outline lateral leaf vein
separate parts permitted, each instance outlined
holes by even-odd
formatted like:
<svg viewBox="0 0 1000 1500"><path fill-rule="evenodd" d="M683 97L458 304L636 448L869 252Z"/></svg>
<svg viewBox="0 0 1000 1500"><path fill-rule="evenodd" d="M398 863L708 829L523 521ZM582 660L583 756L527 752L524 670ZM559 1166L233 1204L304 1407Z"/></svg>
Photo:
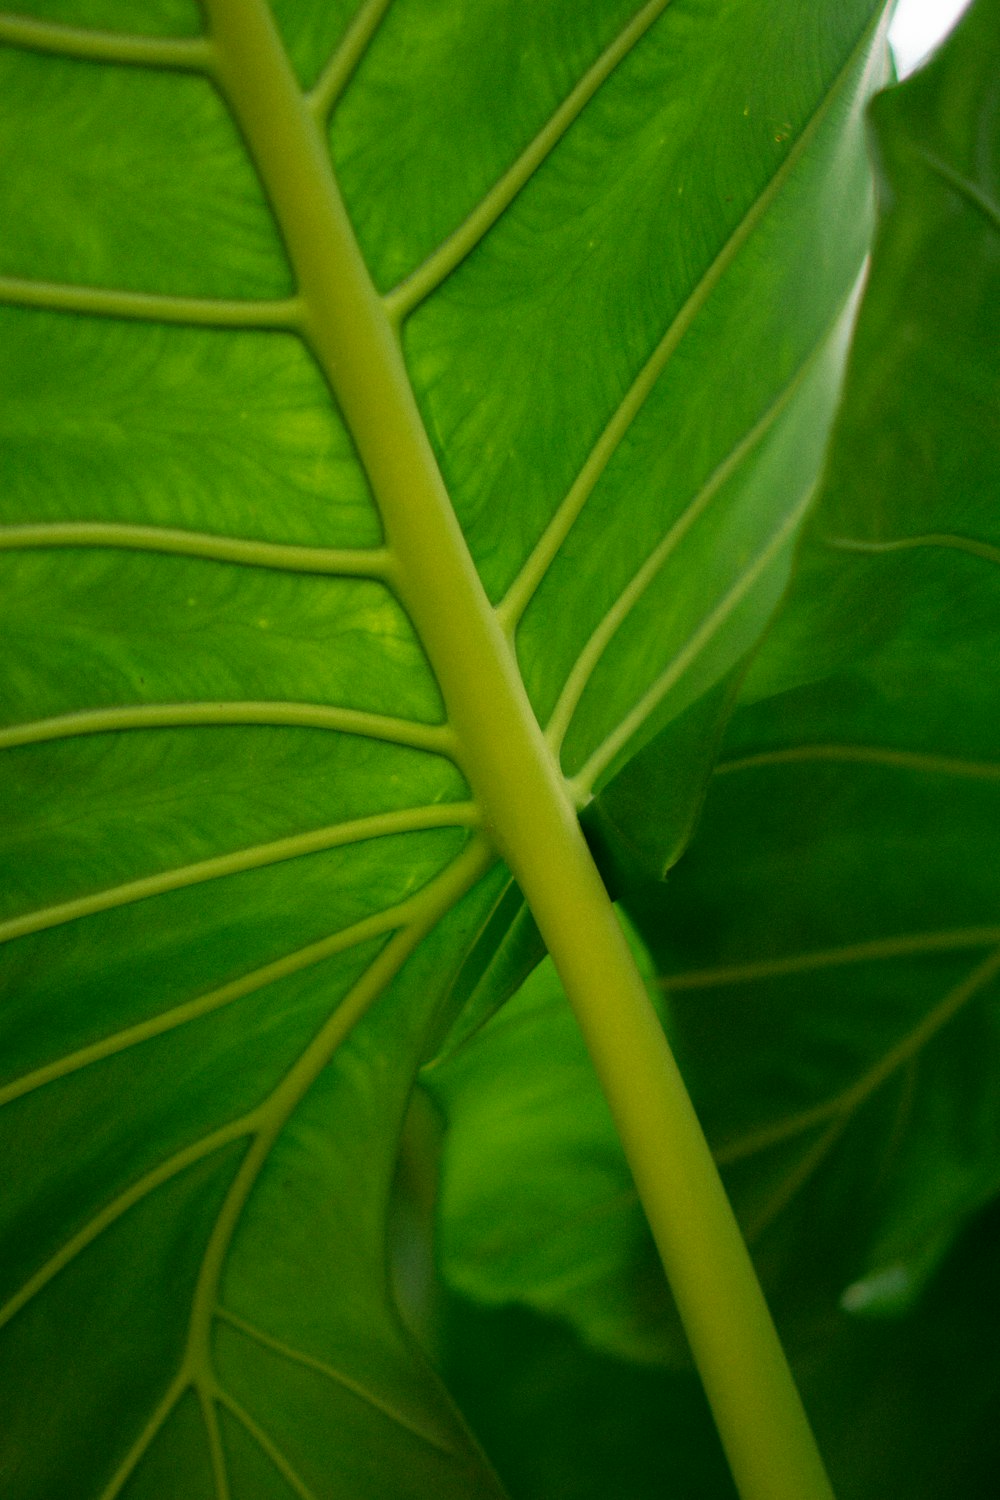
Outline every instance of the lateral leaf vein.
<svg viewBox="0 0 1000 1500"><path fill-rule="evenodd" d="M387 314L397 326L448 277L488 233L603 84L669 4L671 0L649 0L604 50L513 164L489 190L458 228L418 267L384 298Z"/></svg>
<svg viewBox="0 0 1000 1500"><path fill-rule="evenodd" d="M303 702L221 700L130 705L78 711L0 728L0 750L92 734L146 730L240 726L272 727L284 726L316 729L385 741L454 759L454 740L448 726L428 724L353 709Z"/></svg>
<svg viewBox="0 0 1000 1500"><path fill-rule="evenodd" d="M438 1451L450 1454L455 1451L434 1435L428 1432L365 1386L323 1360L277 1339L223 1306L216 1307L216 1316L241 1332L253 1341L291 1361L316 1372L347 1390L394 1423L419 1438Z"/></svg>
<svg viewBox="0 0 1000 1500"><path fill-rule="evenodd" d="M878 745L829 742L792 746L754 753L718 763L713 774L722 776L764 767L819 762L878 765L925 774L985 781L1000 780L1000 762L978 762L955 757Z"/></svg>
<svg viewBox="0 0 1000 1500"><path fill-rule="evenodd" d="M878 1088L899 1069L910 1064L946 1025L1000 975L1000 947L997 947L944 996L913 1028L841 1093L808 1109L761 1127L719 1147L716 1156L721 1165L738 1161L829 1121L837 1122L842 1129Z"/></svg>
<svg viewBox="0 0 1000 1500"><path fill-rule="evenodd" d="M252 1134L256 1117L251 1113L219 1127L142 1174L130 1187L116 1196L97 1213L32 1275L0 1310L0 1328L4 1327L62 1271L129 1210L150 1195L155 1189L206 1158L242 1137Z"/></svg>
<svg viewBox="0 0 1000 1500"><path fill-rule="evenodd" d="M392 0L364 0L320 75L307 96L307 102L317 122L325 122L340 100L390 7Z"/></svg>
<svg viewBox="0 0 1000 1500"><path fill-rule="evenodd" d="M597 781L619 753L714 637L792 537L813 498L815 486L811 483L769 539L723 596L704 618L672 660L616 727L593 752L572 780L577 800L581 804L589 798Z"/></svg>
<svg viewBox="0 0 1000 1500"><path fill-rule="evenodd" d="M372 815L249 847L140 878L49 907L31 911L0 924L0 943L184 888L221 879L328 850L378 838L450 827L474 826L477 816L475 805L467 802L420 807Z"/></svg>
<svg viewBox="0 0 1000 1500"><path fill-rule="evenodd" d="M214 65L214 52L208 37L158 37L114 32L38 20L25 16L3 13L0 17L0 44L67 57L75 60L197 72L211 72Z"/></svg>
<svg viewBox="0 0 1000 1500"><path fill-rule="evenodd" d="M711 474L634 574L597 625L570 670L546 728L546 734L555 753L559 751L573 715L597 664L611 640L624 623L685 536L707 510L716 496L751 453L761 444L798 391L833 330L828 328L820 336L784 386ZM844 310L840 308L832 326L838 325Z"/></svg>
<svg viewBox="0 0 1000 1500"><path fill-rule="evenodd" d="M244 1408L220 1385L216 1398L252 1438L280 1474L302 1500L319 1500L318 1495L302 1480L278 1445Z"/></svg>
<svg viewBox="0 0 1000 1500"><path fill-rule="evenodd" d="M280 571L389 581L392 575L392 555L384 548L337 549L305 545L275 543L175 528L111 522L63 521L0 527L0 550L34 550L87 548L129 550L172 555Z"/></svg>
<svg viewBox="0 0 1000 1500"><path fill-rule="evenodd" d="M833 549L860 553L879 554L922 548L938 548L962 551L996 565L1000 565L1000 547L979 539L952 533L927 533L906 537L883 540L868 540L831 536L822 538L826 545Z"/></svg>
<svg viewBox="0 0 1000 1500"><path fill-rule="evenodd" d="M593 490L666 365L721 280L774 202L811 144L871 40L874 25L869 25L772 177L751 204L710 265L693 288L609 420L568 491L497 609L507 631L513 631Z"/></svg>
<svg viewBox="0 0 1000 1500"><path fill-rule="evenodd" d="M26 308L142 322L225 329L274 329L299 332L302 326L302 306L298 298L244 300L172 295L74 284L63 284L6 275L0 277L0 303Z"/></svg>

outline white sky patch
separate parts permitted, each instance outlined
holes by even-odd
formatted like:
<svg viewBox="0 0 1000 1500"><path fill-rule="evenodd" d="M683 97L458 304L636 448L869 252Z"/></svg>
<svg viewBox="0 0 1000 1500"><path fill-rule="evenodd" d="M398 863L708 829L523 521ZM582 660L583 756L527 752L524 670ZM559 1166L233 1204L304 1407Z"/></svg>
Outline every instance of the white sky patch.
<svg viewBox="0 0 1000 1500"><path fill-rule="evenodd" d="M904 77L912 71L951 29L968 6L971 0L900 0L888 33L900 77Z"/></svg>

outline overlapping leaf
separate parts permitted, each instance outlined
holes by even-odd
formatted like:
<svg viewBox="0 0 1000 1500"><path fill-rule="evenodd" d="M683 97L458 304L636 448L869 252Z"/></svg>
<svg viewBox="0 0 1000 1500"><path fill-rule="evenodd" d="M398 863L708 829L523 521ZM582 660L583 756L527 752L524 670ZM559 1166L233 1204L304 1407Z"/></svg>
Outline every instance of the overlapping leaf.
<svg viewBox="0 0 1000 1500"><path fill-rule="evenodd" d="M366 473L314 356L276 222L190 6L145 6L139 37L132 6L67 2L0 19L5 210L1 271L4 839L4 1131L3 1490L15 1500L49 1496L496 1495L497 1482L401 1328L384 1281L384 1208L407 1092L448 1000L508 985L520 962L493 965L506 879L481 835L429 662L401 605ZM474 561L516 644L528 689L580 800L745 655L781 587L836 387L845 310L866 238L859 105L878 71L870 0L804 17L785 0L710 9L691 3L455 7L281 4L274 14L313 119L330 121L331 158L389 319L401 324L408 368Z"/></svg>
<svg viewBox="0 0 1000 1500"><path fill-rule="evenodd" d="M454 1056L426 1071L423 1079L452 1125L445 1144L440 1200L439 1254L446 1283L467 1297L488 1304L521 1303L550 1315L569 1316L595 1347L644 1363L687 1360L683 1336L669 1300L655 1249L626 1166L608 1107L596 1084L586 1050L551 963L544 962L498 1016Z"/></svg>
<svg viewBox="0 0 1000 1500"><path fill-rule="evenodd" d="M657 928L679 1048L748 1227L795 1303L820 1305L845 1290L848 1307L906 1303L968 1215L998 1192L998 887L1000 643L995 465L1000 426L1000 254L997 11L994 3L974 8L941 56L921 75L877 101L874 111L885 208L826 486L787 610L751 671L746 692L761 697L736 715L696 841L678 869Z"/></svg>

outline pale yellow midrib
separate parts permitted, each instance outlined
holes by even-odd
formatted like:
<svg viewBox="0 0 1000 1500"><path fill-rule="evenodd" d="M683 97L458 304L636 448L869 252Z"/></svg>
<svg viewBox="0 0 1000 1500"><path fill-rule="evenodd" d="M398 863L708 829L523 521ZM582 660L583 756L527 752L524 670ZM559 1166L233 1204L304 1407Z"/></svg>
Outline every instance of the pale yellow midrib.
<svg viewBox="0 0 1000 1500"><path fill-rule="evenodd" d="M399 346L354 238L321 135L295 79L263 0L205 0L219 56L218 73L278 219L304 304L307 337L349 427L383 519L387 544L398 560L400 594L437 676L463 771L482 812L482 828L516 875L560 975L608 1100L699 1365L743 1500L827 1500L832 1494L746 1250L679 1072L579 826L571 797L532 711L508 642L489 604L458 524L419 413ZM222 1248L209 1255L208 1282L221 1273ZM773 1449L760 1445L760 1430L781 1435Z"/></svg>

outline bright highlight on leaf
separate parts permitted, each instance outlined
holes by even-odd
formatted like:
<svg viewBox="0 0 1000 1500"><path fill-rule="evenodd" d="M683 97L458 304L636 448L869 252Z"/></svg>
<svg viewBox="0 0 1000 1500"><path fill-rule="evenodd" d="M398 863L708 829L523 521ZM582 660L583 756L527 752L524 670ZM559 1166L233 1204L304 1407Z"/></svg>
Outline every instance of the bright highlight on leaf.
<svg viewBox="0 0 1000 1500"><path fill-rule="evenodd" d="M429 0L154 0L33 0L0 19L0 613L5 646L0 671L3 1251L0 1255L0 1489L9 1500L415 1500L501 1497L504 1487L440 1376L433 1317L388 1270L400 1145L431 1203L436 1169L410 1108L421 1075L451 1118L439 1206L445 1272L469 1294L554 1311L619 1357L684 1360L684 1325L742 1500L821 1500L831 1493L742 1242L606 885L623 895L672 989L666 1018L749 1238L765 1235L858 1119L901 1151L911 1115L941 1166L918 1191L919 1150L888 1197L880 1197L803 1297L804 1315L899 1264L926 1275L959 1221L996 1191L978 1164L955 1183L937 1128L949 1083L883 1120L889 1073L918 1100L918 1050L988 990L1000 965L988 868L993 766L988 730L940 738L912 702L880 739L893 681L949 650L986 665L984 576L997 539L972 523L975 483L942 510L939 464L905 525L892 522L911 396L875 459L877 505L851 490L874 423L865 401L888 299L879 268L906 236L884 226L831 465L821 482L872 223L864 106L887 75L879 0L802 7L780 0L432 4ZM983 263L995 187L964 105L948 138L921 137L916 156ZM942 854L925 923L916 862L873 922L857 873L869 857L893 870L920 838L941 778L972 864ZM901 963L890 1003L861 992L828 1023L823 1057L785 1075L803 1020L800 979ZM760 1266L781 1310L798 1219ZM501 1208L552 1235L495 1255ZM905 93L920 120L953 108L953 76L941 62L933 99ZM843 832L799 885L792 864L803 845L834 825ZM975 605L938 637L940 599L955 583ZM959 326L971 342L986 281L969 277ZM750 663L788 587L803 526L808 537L780 624ZM850 1168L823 1190L822 1218L859 1179ZM942 260L934 217L917 212L910 228ZM984 726L984 665L962 720ZM732 1050L749 1009L764 1046Z"/></svg>

